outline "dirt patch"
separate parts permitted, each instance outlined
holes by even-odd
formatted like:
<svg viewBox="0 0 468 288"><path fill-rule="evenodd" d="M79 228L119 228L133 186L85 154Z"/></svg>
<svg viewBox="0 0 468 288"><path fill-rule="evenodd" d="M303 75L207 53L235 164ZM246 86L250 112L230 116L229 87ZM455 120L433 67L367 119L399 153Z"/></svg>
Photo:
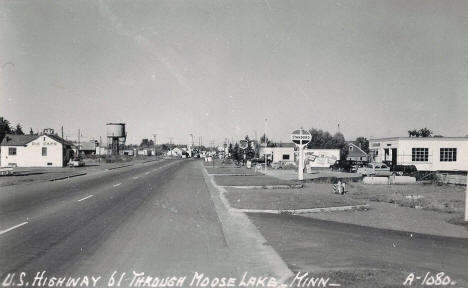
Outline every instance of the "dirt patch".
<svg viewBox="0 0 468 288"><path fill-rule="evenodd" d="M312 192L310 189L279 189L269 190L258 189L254 191L244 189L228 188L225 195L232 207L242 209L258 209L281 210L292 210L318 208L333 207L357 205L363 204L363 202L351 199L348 197L340 195L317 193Z"/></svg>
<svg viewBox="0 0 468 288"><path fill-rule="evenodd" d="M217 185L224 186L259 186L280 185L293 185L298 184L297 181L283 180L276 178L268 176L261 175L255 176L214 176L216 181Z"/></svg>
<svg viewBox="0 0 468 288"><path fill-rule="evenodd" d="M366 185L359 183L352 183L348 185L349 192L349 196L355 199L399 204L400 206L430 210L448 213L464 212L464 207L465 187L446 185L397 185Z"/></svg>
<svg viewBox="0 0 468 288"><path fill-rule="evenodd" d="M404 207L434 211L452 214L463 214L465 205L465 198L466 188L462 186L448 185L424 184L408 185L365 185L361 183L350 183L348 186L349 191L348 196L357 200L391 203ZM463 225L464 221L457 221L455 217L450 223L459 225Z"/></svg>

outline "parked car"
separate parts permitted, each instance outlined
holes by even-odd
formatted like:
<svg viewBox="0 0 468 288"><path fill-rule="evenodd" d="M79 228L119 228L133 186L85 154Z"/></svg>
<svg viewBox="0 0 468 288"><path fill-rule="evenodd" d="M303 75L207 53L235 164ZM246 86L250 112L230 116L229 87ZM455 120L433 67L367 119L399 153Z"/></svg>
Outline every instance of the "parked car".
<svg viewBox="0 0 468 288"><path fill-rule="evenodd" d="M77 157L70 159L70 160L68 164L69 167L81 167L85 166L85 163L82 158Z"/></svg>
<svg viewBox="0 0 468 288"><path fill-rule="evenodd" d="M383 163L368 163L366 166L357 168L357 173L362 175L365 176L389 176L395 173L391 171L389 166Z"/></svg>
<svg viewBox="0 0 468 288"><path fill-rule="evenodd" d="M351 172L355 172L357 163L355 161L345 160L336 160L336 162L332 165L329 167L334 171Z"/></svg>
<svg viewBox="0 0 468 288"><path fill-rule="evenodd" d="M398 175L407 175L411 176L415 174L418 171L415 165L391 165L390 168L391 171Z"/></svg>
<svg viewBox="0 0 468 288"><path fill-rule="evenodd" d="M0 176L4 176L13 175L14 173L13 168L11 167L8 167L4 168L0 168Z"/></svg>

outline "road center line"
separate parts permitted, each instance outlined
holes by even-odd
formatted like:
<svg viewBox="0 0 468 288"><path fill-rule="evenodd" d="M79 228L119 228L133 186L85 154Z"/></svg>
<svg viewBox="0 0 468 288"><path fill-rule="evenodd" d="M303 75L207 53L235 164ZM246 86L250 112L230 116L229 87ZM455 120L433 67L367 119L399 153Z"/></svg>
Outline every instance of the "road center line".
<svg viewBox="0 0 468 288"><path fill-rule="evenodd" d="M140 178L137 176L136 176L132 178L135 179L135 180Z"/></svg>
<svg viewBox="0 0 468 288"><path fill-rule="evenodd" d="M83 198L77 201L80 202L89 198L93 197L95 195L90 195L88 196Z"/></svg>
<svg viewBox="0 0 468 288"><path fill-rule="evenodd" d="M121 184L123 183L118 183L114 185L112 186L115 187L122 185Z"/></svg>
<svg viewBox="0 0 468 288"><path fill-rule="evenodd" d="M149 171L144 174L147 175L151 172Z"/></svg>
<svg viewBox="0 0 468 288"><path fill-rule="evenodd" d="M28 224L28 222L25 222L21 223L12 227L9 228L2 231L0 231L0 235L1 235L15 229L27 224Z"/></svg>

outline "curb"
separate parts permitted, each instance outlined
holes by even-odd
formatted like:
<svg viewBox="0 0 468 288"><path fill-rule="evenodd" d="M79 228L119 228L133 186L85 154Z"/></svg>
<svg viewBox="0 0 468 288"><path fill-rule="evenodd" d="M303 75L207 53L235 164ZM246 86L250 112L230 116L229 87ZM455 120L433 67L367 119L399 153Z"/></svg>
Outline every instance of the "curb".
<svg viewBox="0 0 468 288"><path fill-rule="evenodd" d="M54 181L67 179L76 177L81 176L87 175L87 173L82 173L78 174L75 174L67 176L57 178L49 179L49 181Z"/></svg>
<svg viewBox="0 0 468 288"><path fill-rule="evenodd" d="M260 174L230 174L214 173L212 174L208 173L208 175L213 176L257 176ZM260 175L262 175L261 173Z"/></svg>
<svg viewBox="0 0 468 288"><path fill-rule="evenodd" d="M134 166L134 164L128 164L130 165L117 166L119 167L106 168L105 171L106 171L122 168L127 167Z"/></svg>
<svg viewBox="0 0 468 288"><path fill-rule="evenodd" d="M314 208L298 209L276 209L278 210L270 209L247 209L231 208L246 213L256 213L277 214L288 214L295 215L299 214L316 213L324 212L343 211L353 210L360 209L368 209L370 205L366 204L360 205L337 206L333 207Z"/></svg>
<svg viewBox="0 0 468 288"><path fill-rule="evenodd" d="M226 242L231 251L232 255L236 255L236 269L239 272L248 271L260 275L267 275L274 276L278 282L284 284L288 279L294 275L285 262L272 246L266 245L267 241L250 220L246 214L231 207L228 201L224 196L225 190L222 186L218 186L214 181L214 177L208 174L206 169L202 169L203 175L216 211L218 218L222 224L221 227L224 233ZM285 287L282 284L277 287Z"/></svg>
<svg viewBox="0 0 468 288"><path fill-rule="evenodd" d="M303 184L293 184L289 185L270 185L244 186L221 186L219 187L228 188L249 189L298 189L303 188Z"/></svg>

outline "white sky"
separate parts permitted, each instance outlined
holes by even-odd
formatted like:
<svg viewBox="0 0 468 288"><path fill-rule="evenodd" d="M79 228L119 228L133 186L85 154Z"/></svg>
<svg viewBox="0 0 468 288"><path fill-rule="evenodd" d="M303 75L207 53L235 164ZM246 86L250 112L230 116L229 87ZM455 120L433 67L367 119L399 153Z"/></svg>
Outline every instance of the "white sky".
<svg viewBox="0 0 468 288"><path fill-rule="evenodd" d="M276 140L288 141L289 133L296 128L319 128L336 133L338 122L347 140L362 137L406 136L408 129L427 127L444 136L463 136L468 134L468 1L375 1L270 1L118 1L0 1L0 114L14 123L21 122L27 131L50 127L59 130L62 124L68 138L75 138L79 127L85 139L105 135L105 122L127 122L129 142L134 143L158 133L158 143L170 141L187 142L191 132L197 140L201 134L205 145L212 139L218 143L226 137L237 139L247 134L260 136L264 129L264 119L268 117L268 133Z"/></svg>

